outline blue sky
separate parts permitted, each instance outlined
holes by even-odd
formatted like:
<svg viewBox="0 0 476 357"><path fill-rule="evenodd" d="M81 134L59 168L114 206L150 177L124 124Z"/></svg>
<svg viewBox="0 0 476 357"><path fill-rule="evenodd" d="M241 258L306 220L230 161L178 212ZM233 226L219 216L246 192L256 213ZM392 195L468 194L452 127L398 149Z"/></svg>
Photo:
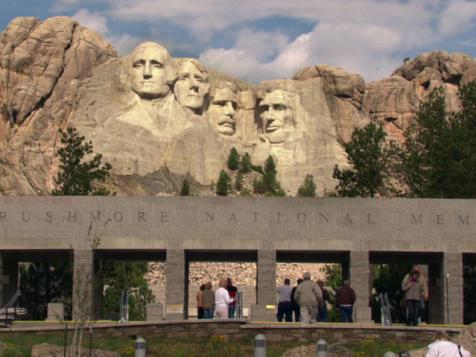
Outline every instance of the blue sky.
<svg viewBox="0 0 476 357"><path fill-rule="evenodd" d="M0 27L2 31L15 16L35 16L42 19L59 15L73 16L82 24L99 32L114 45L120 54L128 54L138 43L148 40L159 42L165 45L175 57L186 56L199 58L205 65L253 82L275 78L288 78L299 69L316 64L327 64L341 67L350 72L360 73L368 81L386 77L401 64L404 57L413 57L425 51L444 50L451 52L463 52L476 57L476 1L457 0L259 0L18 0L0 0Z"/></svg>

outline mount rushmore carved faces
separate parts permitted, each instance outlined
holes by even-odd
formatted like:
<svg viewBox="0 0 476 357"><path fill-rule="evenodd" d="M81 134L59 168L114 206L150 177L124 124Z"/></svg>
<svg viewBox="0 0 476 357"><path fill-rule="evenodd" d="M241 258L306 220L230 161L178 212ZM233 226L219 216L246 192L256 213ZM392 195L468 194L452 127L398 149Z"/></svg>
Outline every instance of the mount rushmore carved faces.
<svg viewBox="0 0 476 357"><path fill-rule="evenodd" d="M164 47L159 44L151 42L146 42L141 44L135 49L131 55L132 61L132 65L129 72L131 88L140 98L148 100L166 97L171 92L172 84L175 79L175 72L171 57L168 51Z"/></svg>
<svg viewBox="0 0 476 357"><path fill-rule="evenodd" d="M292 132L295 130L294 115L291 94L282 90L274 90L266 95L260 103L261 119L265 138L267 138L272 144L281 143L287 140Z"/></svg>
<svg viewBox="0 0 476 357"><path fill-rule="evenodd" d="M178 67L177 80L174 87L174 91L177 101L184 107L188 108L196 114L201 114L203 110L205 102L205 98L208 94L210 87L208 81L208 74L205 68L197 61L193 59L184 59L178 61Z"/></svg>
<svg viewBox="0 0 476 357"><path fill-rule="evenodd" d="M237 105L236 92L236 88L231 84L224 87L214 89L212 92L211 101L208 111L208 115L211 123L217 132L222 135L230 136L235 134L236 128L236 119L235 117Z"/></svg>

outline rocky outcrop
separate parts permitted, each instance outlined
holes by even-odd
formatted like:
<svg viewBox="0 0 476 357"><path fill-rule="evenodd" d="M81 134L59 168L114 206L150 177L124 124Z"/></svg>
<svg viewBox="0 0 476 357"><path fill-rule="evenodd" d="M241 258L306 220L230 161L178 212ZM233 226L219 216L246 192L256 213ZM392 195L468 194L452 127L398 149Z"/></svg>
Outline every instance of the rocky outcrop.
<svg viewBox="0 0 476 357"><path fill-rule="evenodd" d="M347 72L343 69L326 65L319 65L306 68L293 75L295 80L308 80L312 78L321 78L323 82L324 92L326 96L326 101L336 129L337 136L340 142L348 142L354 129L361 127L367 124L369 120L362 112L362 103L366 88L365 80L359 75Z"/></svg>
<svg viewBox="0 0 476 357"><path fill-rule="evenodd" d="M208 69L193 59L173 59L164 47L156 43L143 43L131 55L119 58L113 48L100 36L67 17L55 17L43 21L29 16L13 20L0 35L0 186L3 194L46 194L52 190L58 163L56 157L58 129L70 125L75 126L113 166L113 174L109 183L111 190L124 195L174 195L186 176L196 192L207 195L214 193L210 188L224 167L231 147L250 154L255 164L262 164L270 154L275 158L278 168L278 178L288 195L295 195L306 174L313 174L320 195L333 191L336 183L331 177L334 166L344 167L348 165L342 144L349 141L353 130L373 121L382 123L390 140L403 141L403 133L412 121L420 105L434 88L443 87L448 110L459 110L458 87L476 78L476 60L468 55L442 52L426 53L407 61L389 77L367 84L360 75L326 65L317 65L300 70L292 79L267 81L254 85ZM152 59L162 61L161 68L147 67Z"/></svg>
<svg viewBox="0 0 476 357"><path fill-rule="evenodd" d="M369 84L363 101L364 111L371 120L381 123L385 128L390 139L399 141L403 140L403 133L410 124L422 101L426 99L429 93L436 88L441 88L445 96L447 110L451 112L457 111L460 107L460 102L458 98L458 89L460 85L476 79L476 60L468 55L458 53L452 54L442 51L421 54L412 60L407 59L404 64L393 72L392 76Z"/></svg>
<svg viewBox="0 0 476 357"><path fill-rule="evenodd" d="M38 18L27 17L14 19L0 36L0 132L1 170L6 174L1 177L0 185L7 194L43 194L51 189L52 183L51 179L55 171L54 156L58 128L65 123L76 103L77 95L81 81L89 76L96 66L116 56L116 51L96 33L80 25L69 17L54 17L41 22Z"/></svg>

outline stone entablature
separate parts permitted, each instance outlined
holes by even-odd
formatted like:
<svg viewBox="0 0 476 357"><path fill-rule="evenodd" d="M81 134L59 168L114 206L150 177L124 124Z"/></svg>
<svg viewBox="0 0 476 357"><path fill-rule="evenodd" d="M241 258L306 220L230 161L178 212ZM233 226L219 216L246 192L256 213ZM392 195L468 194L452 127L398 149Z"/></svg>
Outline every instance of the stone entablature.
<svg viewBox="0 0 476 357"><path fill-rule="evenodd" d="M199 249L212 246L216 249L260 249L265 246L285 250L363 250L439 252L455 252L476 253L476 200L400 199L282 198L206 198L158 197L151 198L111 197L1 197L0 202L0 243L3 249L52 249L87 248L93 238L97 249L181 249Z"/></svg>

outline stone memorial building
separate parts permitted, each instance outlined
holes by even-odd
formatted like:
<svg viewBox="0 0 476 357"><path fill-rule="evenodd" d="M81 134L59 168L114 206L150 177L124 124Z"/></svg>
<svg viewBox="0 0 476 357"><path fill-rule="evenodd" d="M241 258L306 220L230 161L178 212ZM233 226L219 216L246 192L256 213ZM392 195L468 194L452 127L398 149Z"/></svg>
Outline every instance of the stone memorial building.
<svg viewBox="0 0 476 357"><path fill-rule="evenodd" d="M87 316L97 316L101 293L98 288L97 266L101 259L110 258L164 260L166 265L166 286L165 315L167 319L186 319L187 273L189 261L225 260L232 261L251 261L257 264L257 291L256 304L251 307L252 319L274 321L276 262L333 262L342 264L344 276L349 278L357 294L356 320L360 322L370 321L369 300L372 286L371 265L375 264L405 262L428 266L430 322L435 323L463 323L463 264L476 261L476 202L471 200L292 198L221 198L157 197L143 198L121 197L2 197L0 201L0 236L2 279L2 302L8 301L16 289L17 263L23 259L55 259L72 257L74 264L74 278L73 297L76 309L82 309Z"/></svg>

